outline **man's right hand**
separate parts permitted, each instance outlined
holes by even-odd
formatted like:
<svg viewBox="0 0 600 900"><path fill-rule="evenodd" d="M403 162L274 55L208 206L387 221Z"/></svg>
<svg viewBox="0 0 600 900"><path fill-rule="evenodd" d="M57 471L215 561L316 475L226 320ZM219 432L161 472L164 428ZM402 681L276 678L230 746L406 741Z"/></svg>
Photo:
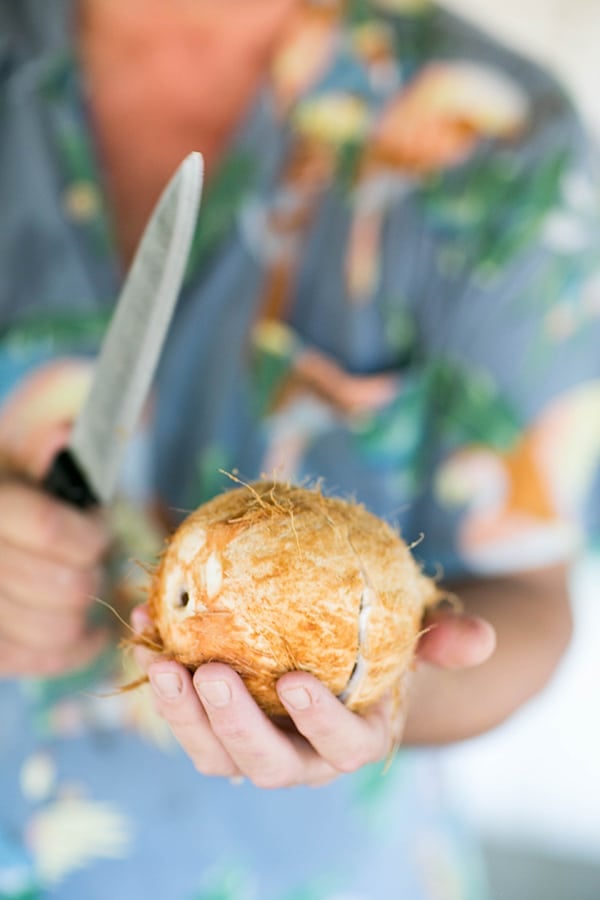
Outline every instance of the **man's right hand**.
<svg viewBox="0 0 600 900"><path fill-rule="evenodd" d="M101 590L102 563L108 548L109 536L99 513L83 513L55 499L29 483L9 476L0 479L0 676L52 676L83 666L98 654L108 639L106 632L90 629L89 612Z"/></svg>

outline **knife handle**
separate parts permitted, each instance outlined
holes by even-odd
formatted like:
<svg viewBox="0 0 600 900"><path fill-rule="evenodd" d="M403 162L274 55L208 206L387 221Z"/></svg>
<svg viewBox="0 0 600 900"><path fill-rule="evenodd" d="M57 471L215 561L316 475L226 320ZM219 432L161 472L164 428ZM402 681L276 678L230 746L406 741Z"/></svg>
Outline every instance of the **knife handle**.
<svg viewBox="0 0 600 900"><path fill-rule="evenodd" d="M45 490L57 498L81 509L87 509L99 505L99 500L91 489L82 471L73 456L68 449L63 449L55 457L50 468L43 481L42 485Z"/></svg>

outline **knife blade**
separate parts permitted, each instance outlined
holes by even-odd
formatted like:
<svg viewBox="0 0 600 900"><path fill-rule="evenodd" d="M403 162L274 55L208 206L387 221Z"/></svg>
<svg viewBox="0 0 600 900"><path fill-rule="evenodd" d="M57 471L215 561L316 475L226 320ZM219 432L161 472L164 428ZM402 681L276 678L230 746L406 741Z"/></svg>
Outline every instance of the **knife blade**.
<svg viewBox="0 0 600 900"><path fill-rule="evenodd" d="M43 482L44 488L53 495L78 507L85 508L110 501L115 491L124 454L137 423L157 366L184 277L199 211L204 169L201 153L193 152L185 158L164 189L144 230L101 346L90 391L73 427L68 445L57 454Z"/></svg>

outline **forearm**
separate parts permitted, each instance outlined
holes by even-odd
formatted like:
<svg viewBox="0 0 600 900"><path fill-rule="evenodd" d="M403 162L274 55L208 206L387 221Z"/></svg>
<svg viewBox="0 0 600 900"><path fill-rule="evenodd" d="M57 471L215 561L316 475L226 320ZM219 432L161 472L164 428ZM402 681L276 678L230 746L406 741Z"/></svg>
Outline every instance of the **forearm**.
<svg viewBox="0 0 600 900"><path fill-rule="evenodd" d="M415 673L411 690L409 712L403 743L411 745L438 744L465 739L493 728L542 689L551 677L570 640L572 627L566 567L554 567L517 576L474 581L451 586L462 602L466 614L483 617L495 627L497 638L496 650L486 662L473 668L447 669L421 663Z"/></svg>

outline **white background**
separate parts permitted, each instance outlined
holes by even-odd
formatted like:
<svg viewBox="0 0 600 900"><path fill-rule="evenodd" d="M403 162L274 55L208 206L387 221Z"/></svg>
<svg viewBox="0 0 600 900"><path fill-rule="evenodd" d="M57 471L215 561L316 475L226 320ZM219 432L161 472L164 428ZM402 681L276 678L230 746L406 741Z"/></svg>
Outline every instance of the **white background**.
<svg viewBox="0 0 600 900"><path fill-rule="evenodd" d="M526 846L551 854L600 861L600 559L583 562L574 578L575 634L571 646L554 679L545 691L504 725L487 735L443 752L447 781L457 803L487 840L510 846Z"/></svg>

